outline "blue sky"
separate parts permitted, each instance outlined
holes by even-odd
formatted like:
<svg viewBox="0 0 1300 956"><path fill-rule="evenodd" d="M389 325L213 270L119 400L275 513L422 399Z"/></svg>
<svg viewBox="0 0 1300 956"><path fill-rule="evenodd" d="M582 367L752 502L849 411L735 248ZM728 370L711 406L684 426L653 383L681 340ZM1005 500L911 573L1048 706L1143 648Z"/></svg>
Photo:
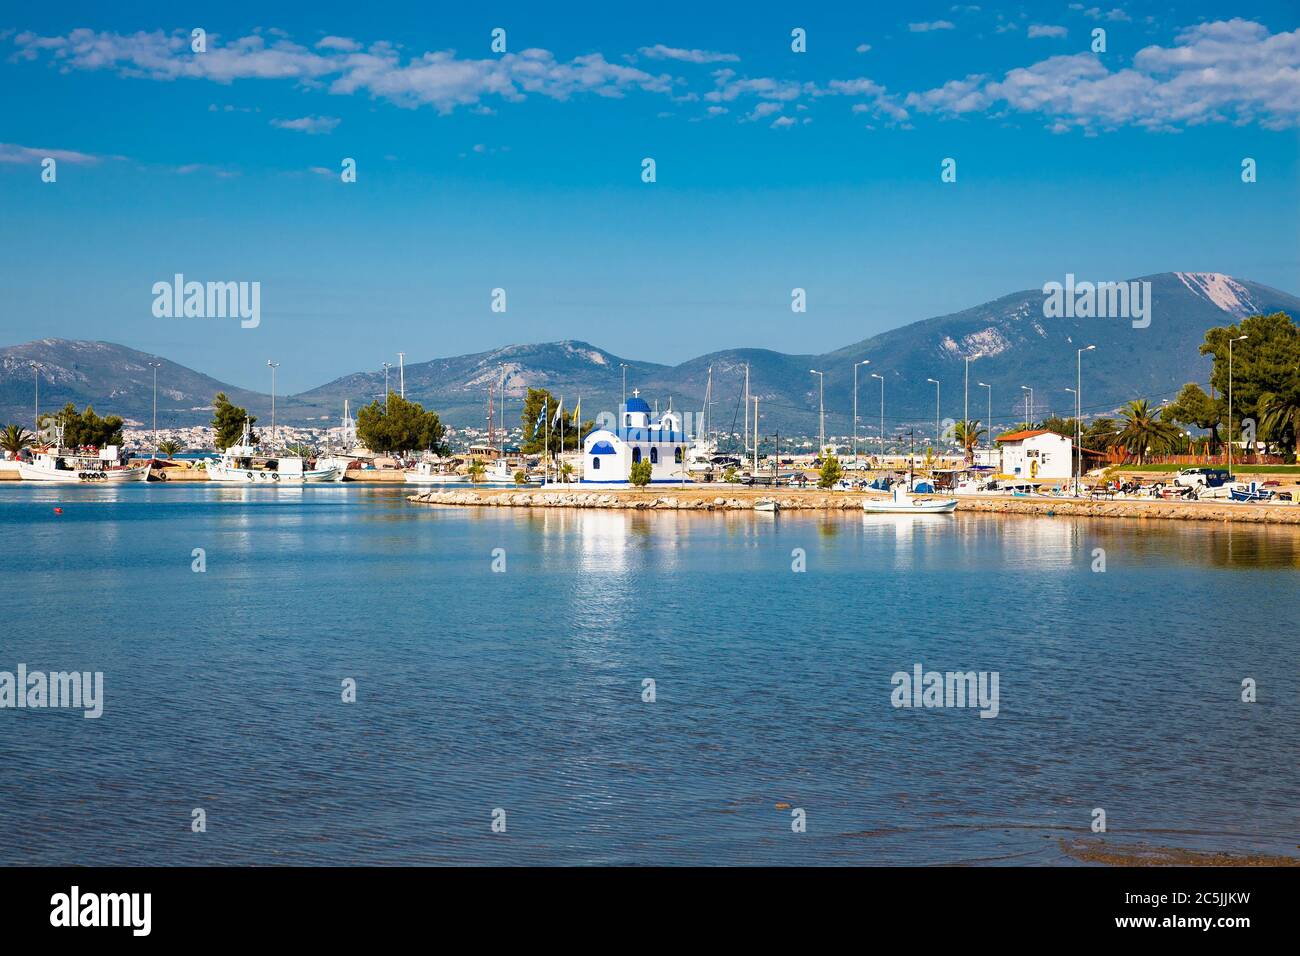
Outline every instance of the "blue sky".
<svg viewBox="0 0 1300 956"><path fill-rule="evenodd" d="M280 360L279 387L292 392L406 353L409 362L527 341L583 339L626 356L670 363L731 345L814 353L1065 276L1116 280L1165 270L1220 271L1300 292L1300 32L1294 3L863 5L734 4L725 12L702 4L491 6L320 3L270 14L264 4L64 4L8 10L0 21L0 62L7 102L0 124L0 344L51 336L103 339L158 353L239 385L266 389L265 359ZM178 272L197 280L261 282L262 323L154 318L150 288ZM807 314L790 312L790 289L807 289ZM40 182L42 157L58 159L57 183ZM358 182L339 182L342 158L357 159ZM1258 161L1258 183L1241 183L1242 157ZM489 311L492 288L507 289L508 312ZM957 183L939 181L944 157L957 159ZM207 52L190 51L191 28L208 31ZM656 159L657 183L641 182L642 158ZM506 55L489 49L494 27L506 29ZM807 53L791 51L793 28L807 30ZM1106 53L1090 52L1094 27L1106 30Z"/></svg>

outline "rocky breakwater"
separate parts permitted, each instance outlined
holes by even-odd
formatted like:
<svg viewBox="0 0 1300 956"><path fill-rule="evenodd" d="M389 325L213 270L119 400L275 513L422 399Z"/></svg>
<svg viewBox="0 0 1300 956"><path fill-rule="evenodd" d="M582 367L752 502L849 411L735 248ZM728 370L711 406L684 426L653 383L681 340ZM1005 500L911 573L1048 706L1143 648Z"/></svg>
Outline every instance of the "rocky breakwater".
<svg viewBox="0 0 1300 956"><path fill-rule="evenodd" d="M413 503L461 507L581 508L671 511L751 511L759 501L777 501L781 511L857 511L866 496L860 494L786 490L760 492L750 489L707 489L685 488L668 490L588 491L533 489L471 489L437 490L407 496ZM1300 526L1300 505L1237 504L1213 502L1182 502L1151 499L1105 500L1033 498L959 497L958 511L1015 515L1066 516L1283 524Z"/></svg>

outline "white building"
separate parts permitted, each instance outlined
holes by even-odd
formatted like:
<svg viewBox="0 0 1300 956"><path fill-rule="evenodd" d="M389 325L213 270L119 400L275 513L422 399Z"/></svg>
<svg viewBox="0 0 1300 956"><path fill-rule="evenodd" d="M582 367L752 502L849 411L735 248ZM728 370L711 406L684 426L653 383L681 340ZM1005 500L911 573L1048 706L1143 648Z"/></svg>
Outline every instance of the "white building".
<svg viewBox="0 0 1300 956"><path fill-rule="evenodd" d="M1001 473L1029 480L1047 481L1070 479L1072 474L1073 441L1049 430L1034 429L1007 433L997 437L1001 455L1000 467Z"/></svg>
<svg viewBox="0 0 1300 956"><path fill-rule="evenodd" d="M647 402L634 390L633 395L620 410L618 423L614 429L599 428L592 431L583 439L583 472L581 482L585 484L628 484L632 464L648 460L651 465L651 482L656 483L680 483L688 480L686 459L688 442L678 413L669 411L656 418Z"/></svg>

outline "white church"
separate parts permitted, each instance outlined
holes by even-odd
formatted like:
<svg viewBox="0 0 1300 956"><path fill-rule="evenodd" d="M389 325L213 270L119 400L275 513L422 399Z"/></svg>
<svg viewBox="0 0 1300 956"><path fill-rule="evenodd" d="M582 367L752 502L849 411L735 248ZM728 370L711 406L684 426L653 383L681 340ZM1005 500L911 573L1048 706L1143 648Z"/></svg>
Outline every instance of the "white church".
<svg viewBox="0 0 1300 956"><path fill-rule="evenodd" d="M583 484L628 484L632 464L643 461L651 462L651 483L680 483L689 480L687 469L687 437L683 430L680 415L670 410L659 416L654 416L648 403L634 389L633 396L621 407L617 425L612 429L599 427L588 433L583 442Z"/></svg>

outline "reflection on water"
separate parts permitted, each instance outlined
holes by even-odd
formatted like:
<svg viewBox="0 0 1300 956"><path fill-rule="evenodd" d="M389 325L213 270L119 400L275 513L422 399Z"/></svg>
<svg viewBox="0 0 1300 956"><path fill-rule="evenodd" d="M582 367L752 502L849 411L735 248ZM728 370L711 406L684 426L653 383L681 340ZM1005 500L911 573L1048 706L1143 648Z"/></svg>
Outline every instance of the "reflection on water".
<svg viewBox="0 0 1300 956"><path fill-rule="evenodd" d="M1295 854L1294 809L1300 797L1294 619L1300 529L1222 524L969 515L910 517L848 513L721 513L437 508L407 504L405 487L321 485L290 487L0 487L0 567L9 593L43 612L41 626L4 629L0 667L104 670L107 703L100 721L58 711L0 711L0 831L29 834L22 847L0 841L0 863L807 863L1062 862L1057 837L1086 835L1092 807L1105 806L1114 838L1150 835L1186 848ZM928 668L992 670L1001 674L1000 716L892 708L890 675L919 663ZM220 823L200 843L186 839L189 809L203 804ZM508 807L512 840L493 839L484 821L492 807ZM810 832L793 838L778 801L807 809ZM1242 678L1259 680L1259 703L1240 703ZM358 703L340 703L341 678L358 680ZM207 572L189 570L194 547L206 549ZM506 573L491 570L496 548L505 549ZM1091 571L1096 549L1106 552L1106 573ZM655 680L656 702L642 701L645 679ZM792 571L794 549L803 549L806 571Z"/></svg>

